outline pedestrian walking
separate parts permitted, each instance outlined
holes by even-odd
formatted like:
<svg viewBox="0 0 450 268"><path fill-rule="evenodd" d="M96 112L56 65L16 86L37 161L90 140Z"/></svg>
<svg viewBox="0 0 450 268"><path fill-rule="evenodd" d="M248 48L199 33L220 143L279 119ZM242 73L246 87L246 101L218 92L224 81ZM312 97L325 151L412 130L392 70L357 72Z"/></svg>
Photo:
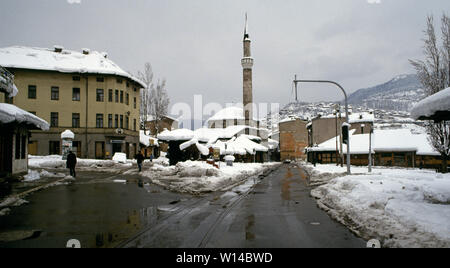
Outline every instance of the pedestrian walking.
<svg viewBox="0 0 450 268"><path fill-rule="evenodd" d="M75 169L77 162L77 158L75 154L74 154L71 150L67 156L66 166L70 171L70 176L76 178L76 173Z"/></svg>
<svg viewBox="0 0 450 268"><path fill-rule="evenodd" d="M140 173L142 170L142 164L144 160L144 157L140 151L136 156L137 163L139 170Z"/></svg>

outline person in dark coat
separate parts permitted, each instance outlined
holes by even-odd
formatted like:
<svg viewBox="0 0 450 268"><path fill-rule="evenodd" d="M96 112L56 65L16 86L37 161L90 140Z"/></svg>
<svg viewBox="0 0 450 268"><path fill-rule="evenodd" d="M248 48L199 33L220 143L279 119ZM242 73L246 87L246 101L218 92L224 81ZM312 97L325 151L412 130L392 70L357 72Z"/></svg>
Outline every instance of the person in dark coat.
<svg viewBox="0 0 450 268"><path fill-rule="evenodd" d="M142 170L142 164L144 160L144 157L140 151L136 156L137 163L139 170L140 173Z"/></svg>
<svg viewBox="0 0 450 268"><path fill-rule="evenodd" d="M75 179L76 175L75 169L77 162L77 158L75 154L74 154L71 150L67 156L66 166L70 171L70 176L74 177Z"/></svg>

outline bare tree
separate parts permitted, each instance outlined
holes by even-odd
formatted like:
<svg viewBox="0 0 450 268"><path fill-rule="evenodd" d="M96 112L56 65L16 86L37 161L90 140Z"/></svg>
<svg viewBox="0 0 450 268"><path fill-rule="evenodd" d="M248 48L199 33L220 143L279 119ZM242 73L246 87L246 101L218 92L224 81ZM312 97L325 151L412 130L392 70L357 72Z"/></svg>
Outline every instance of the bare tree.
<svg viewBox="0 0 450 268"><path fill-rule="evenodd" d="M427 16L427 29L423 32L425 33L424 46L424 52L425 60L409 60L417 72L420 81L426 91L428 96L436 93L450 86L450 20L448 16L444 14L441 21L442 23L441 29L442 37L442 48L439 47L434 26L434 20L432 16ZM428 122L426 127L428 135L428 139L433 148L441 154L442 158L442 172L447 172L447 164L450 154L450 121L444 121L442 122Z"/></svg>
<svg viewBox="0 0 450 268"><path fill-rule="evenodd" d="M151 91L153 87L153 79L154 75L153 73L151 64L147 62L144 67L144 71L143 72L139 71L138 74L138 78L145 84L145 88L142 89L140 93L141 97L140 118L140 125L142 130L146 131L146 127L145 122L149 121L148 120L148 115L150 114L151 102Z"/></svg>
<svg viewBox="0 0 450 268"><path fill-rule="evenodd" d="M154 123L156 129L156 133L160 133L161 129L161 122L168 113L168 109L170 101L167 93L166 86L166 80L158 81L156 85L157 86L153 86L151 91L150 114Z"/></svg>

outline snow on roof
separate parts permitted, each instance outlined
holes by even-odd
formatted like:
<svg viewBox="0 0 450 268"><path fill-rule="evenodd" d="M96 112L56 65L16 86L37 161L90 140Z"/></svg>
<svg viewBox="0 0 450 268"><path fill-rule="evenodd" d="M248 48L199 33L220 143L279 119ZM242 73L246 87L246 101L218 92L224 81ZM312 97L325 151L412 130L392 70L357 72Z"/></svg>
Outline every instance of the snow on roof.
<svg viewBox="0 0 450 268"><path fill-rule="evenodd" d="M243 108L238 106L232 106L223 109L218 112L213 116L207 120L208 122L212 121L229 120L235 120L233 119L241 120L245 120ZM253 115L253 120L256 121L260 121L254 116Z"/></svg>
<svg viewBox="0 0 450 268"><path fill-rule="evenodd" d="M0 77L0 91L5 91L10 98L14 97L18 94L18 90L14 83L13 84L11 74L2 68L0 67Z"/></svg>
<svg viewBox="0 0 450 268"><path fill-rule="evenodd" d="M142 144L148 147L151 145L151 140L153 140L153 145L158 147L159 146L158 141L159 140L155 138L150 136L151 135L146 135L144 130L140 130L140 144Z"/></svg>
<svg viewBox="0 0 450 268"><path fill-rule="evenodd" d="M450 112L450 87L424 99L418 103L414 106L411 112L411 117L417 120L422 119L426 119L434 116L439 112Z"/></svg>
<svg viewBox="0 0 450 268"><path fill-rule="evenodd" d="M45 131L49 130L49 124L44 120L28 112L21 109L14 105L5 103L0 103L0 122L4 124L10 123L15 121L21 123L25 123L33 125L40 129Z"/></svg>
<svg viewBox="0 0 450 268"><path fill-rule="evenodd" d="M198 150L201 154L206 156L209 155L209 149L205 146L200 144L197 139L194 138L184 143L179 146L181 151L182 151L194 145L196 146Z"/></svg>
<svg viewBox="0 0 450 268"><path fill-rule="evenodd" d="M349 122L350 124L359 123L373 123L375 119L375 117L374 113L367 112L363 112L361 113L353 113L349 114ZM330 114L328 115L327 115L316 118L314 119L332 119L336 118L336 115ZM343 115L345 119L345 114L343 114Z"/></svg>
<svg viewBox="0 0 450 268"><path fill-rule="evenodd" d="M425 131L421 126L414 129L406 128L400 129L374 130L372 141L372 153L377 152L408 152L415 151L417 155L440 155L431 146L428 141L427 135ZM369 134L364 134L354 135L355 130L351 130L350 149L351 154L368 154L369 150ZM321 144L317 147L308 148L308 151L314 151L318 152L323 151L336 151L336 137L335 137ZM348 151L345 144L343 150L344 154Z"/></svg>
<svg viewBox="0 0 450 268"><path fill-rule="evenodd" d="M188 141L194 138L194 133L192 130L186 129L178 129L171 131L170 131L166 129L164 131L159 134L158 134L157 138L161 140L168 141Z"/></svg>
<svg viewBox="0 0 450 268"><path fill-rule="evenodd" d="M75 135L71 130L65 130L65 131L61 133L61 139L74 139Z"/></svg>
<svg viewBox="0 0 450 268"><path fill-rule="evenodd" d="M6 68L14 68L40 70L55 71L65 73L87 73L122 76L130 79L144 87L144 83L132 75L122 69L102 53L95 51L90 51L87 55L80 52L72 51L63 49L61 52L55 52L55 49L14 46L12 47L0 48L0 65Z"/></svg>

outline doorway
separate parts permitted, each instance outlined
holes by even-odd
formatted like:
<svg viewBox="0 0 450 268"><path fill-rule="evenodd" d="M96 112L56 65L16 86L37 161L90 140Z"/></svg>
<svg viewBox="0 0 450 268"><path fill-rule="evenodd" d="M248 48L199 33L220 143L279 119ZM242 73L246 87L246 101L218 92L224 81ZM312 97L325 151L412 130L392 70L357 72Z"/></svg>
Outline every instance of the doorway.
<svg viewBox="0 0 450 268"><path fill-rule="evenodd" d="M104 159L105 157L105 142L96 142L95 145L95 155L96 159Z"/></svg>

